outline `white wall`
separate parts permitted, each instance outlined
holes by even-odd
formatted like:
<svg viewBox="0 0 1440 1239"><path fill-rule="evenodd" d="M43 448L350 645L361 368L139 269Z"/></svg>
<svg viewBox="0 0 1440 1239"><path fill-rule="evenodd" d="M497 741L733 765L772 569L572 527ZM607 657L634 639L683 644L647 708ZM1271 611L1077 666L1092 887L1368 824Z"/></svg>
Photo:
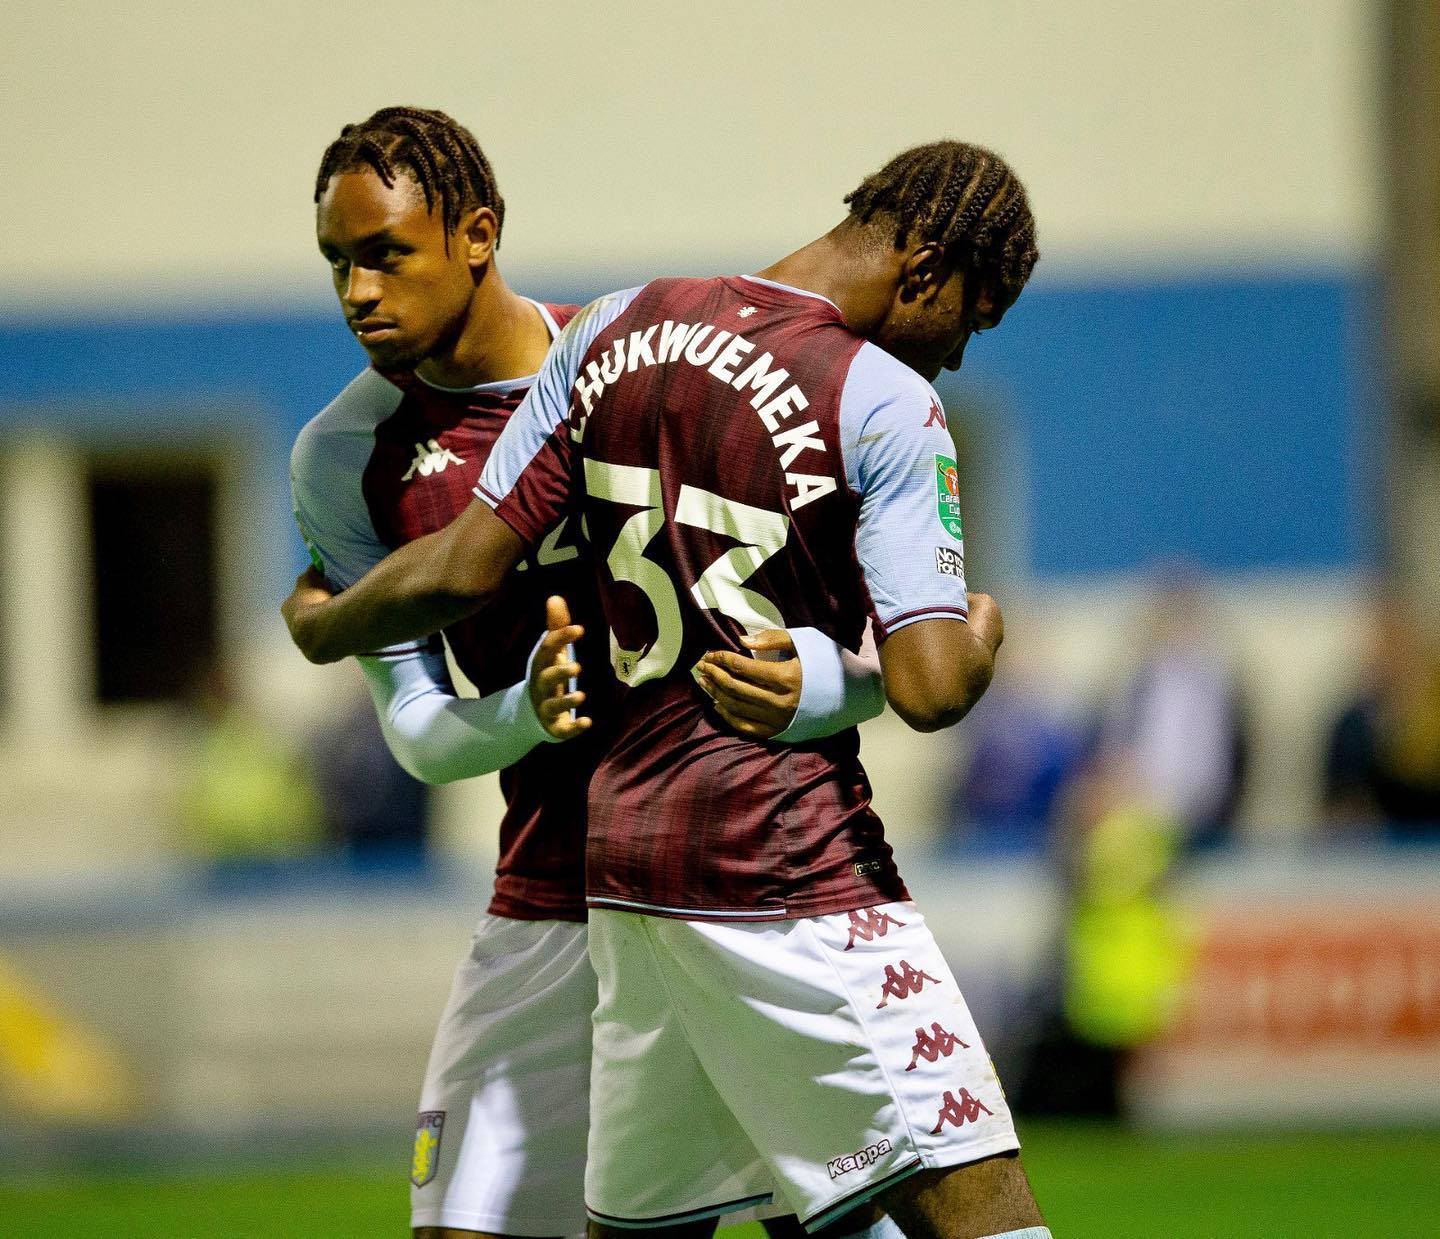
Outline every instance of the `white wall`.
<svg viewBox="0 0 1440 1239"><path fill-rule="evenodd" d="M323 297L328 289L313 253L311 191L317 157L342 124L396 101L443 107L474 128L495 164L512 211L504 258L519 273L560 268L630 272L757 263L814 234L839 215L842 194L901 147L947 134L980 140L1008 154L1033 189L1044 249L1056 264L1364 254L1377 231L1375 7L1364 0L1089 1L1085 3L768 3L740 0L708 8L647 0L604 6L561 0L541 5L455 0L409 5L342 0L271 0L243 5L154 0L129 3L10 0L0 50L6 174L0 181L0 300L146 301L162 291L200 294L222 307L239 296Z"/></svg>

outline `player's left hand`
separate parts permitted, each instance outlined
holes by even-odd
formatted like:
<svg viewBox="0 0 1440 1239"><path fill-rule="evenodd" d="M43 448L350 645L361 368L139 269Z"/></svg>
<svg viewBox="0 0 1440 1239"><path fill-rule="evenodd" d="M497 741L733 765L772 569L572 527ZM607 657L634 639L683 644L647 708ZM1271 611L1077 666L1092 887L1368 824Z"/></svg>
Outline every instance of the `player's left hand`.
<svg viewBox="0 0 1440 1239"><path fill-rule="evenodd" d="M585 699L584 691L568 689L570 682L579 675L581 667L571 654L573 644L584 634L583 626L572 624L568 604L561 596L550 596L546 603L547 630L532 661L530 684L531 703L542 726L555 740L569 740L591 727L591 719L575 712Z"/></svg>
<svg viewBox="0 0 1440 1239"><path fill-rule="evenodd" d="M741 735L767 740L788 728L799 705L803 672L791 635L785 629L775 629L741 637L741 641L753 654L748 657L726 650L707 652L695 666L696 678L703 689L710 695L721 718Z"/></svg>
<svg viewBox="0 0 1440 1239"><path fill-rule="evenodd" d="M291 593L282 604L281 611L294 642L303 650L306 646L306 621L313 617L314 609L329 601L336 593L322 573L311 565L300 574Z"/></svg>

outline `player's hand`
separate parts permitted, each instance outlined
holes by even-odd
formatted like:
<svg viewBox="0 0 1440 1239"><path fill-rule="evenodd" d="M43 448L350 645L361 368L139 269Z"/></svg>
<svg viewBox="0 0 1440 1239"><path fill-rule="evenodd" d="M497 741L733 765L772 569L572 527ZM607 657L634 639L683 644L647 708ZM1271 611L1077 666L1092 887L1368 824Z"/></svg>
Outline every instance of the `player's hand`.
<svg viewBox="0 0 1440 1239"><path fill-rule="evenodd" d="M1004 639L1004 622L998 605L991 596L981 593L967 593L968 611L968 620L971 630L987 644L992 655L998 650Z"/></svg>
<svg viewBox="0 0 1440 1239"><path fill-rule="evenodd" d="M800 701L803 671L791 636L785 629L771 629L740 639L753 653L748 657L726 650L707 652L696 665L696 678L703 689L710 695L721 718L739 734L766 740L785 730L791 724Z"/></svg>
<svg viewBox="0 0 1440 1239"><path fill-rule="evenodd" d="M318 569L311 565L300 574L291 593L282 604L281 612L295 644L303 650L307 648L310 623L314 620L317 609L333 598L336 592Z"/></svg>
<svg viewBox="0 0 1440 1239"><path fill-rule="evenodd" d="M568 605L562 597L552 596L546 600L547 631L532 661L530 681L531 702L539 721L549 735L560 740L569 740L591 727L591 718L576 715L575 710L586 699L583 691L568 691L568 682L580 673L580 665L572 659L568 648L583 635L583 627L571 623Z"/></svg>

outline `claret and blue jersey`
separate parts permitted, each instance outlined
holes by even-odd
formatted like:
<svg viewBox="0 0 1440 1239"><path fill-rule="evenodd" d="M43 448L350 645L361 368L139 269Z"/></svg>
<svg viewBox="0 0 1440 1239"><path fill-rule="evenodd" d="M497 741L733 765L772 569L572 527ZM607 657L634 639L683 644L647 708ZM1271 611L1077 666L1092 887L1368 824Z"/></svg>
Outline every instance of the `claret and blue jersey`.
<svg viewBox="0 0 1440 1239"><path fill-rule="evenodd" d="M297 519L313 555L331 583L342 589L354 583L396 547L448 525L472 500L472 489L503 428L533 382L533 376L458 390L435 387L409 372L383 374L368 368L302 430L292 455L292 486ZM500 854L491 913L518 918L584 920L584 842L587 781L604 745L605 693L611 678L601 673L585 685L598 712L597 727L569 744L521 743L522 756L500 773L507 809L500 828ZM544 600L551 593L565 595L576 618L603 643L592 573L572 540L552 536L513 574L493 606L444 630L455 662L485 698L525 681L528 657L545 625ZM379 651L382 658L410 664L390 672L421 688L453 693L438 637ZM578 307L534 303L555 336ZM580 651L583 662L600 668L605 661L604 645Z"/></svg>
<svg viewBox="0 0 1440 1239"><path fill-rule="evenodd" d="M600 590L616 677L625 685L616 742L591 781L588 885L590 904L723 919L795 918L858 908L906 897L870 799L853 729L807 746L764 745L728 733L691 681L690 669L707 648L743 649L738 637L762 628L810 626L855 650L869 621L882 637L912 622L966 616L962 534L954 488L953 449L932 389L922 378L848 329L835 305L821 297L751 276L662 281L600 299L573 319L489 458L476 490L530 547L540 545L580 490L589 542L601 569Z"/></svg>

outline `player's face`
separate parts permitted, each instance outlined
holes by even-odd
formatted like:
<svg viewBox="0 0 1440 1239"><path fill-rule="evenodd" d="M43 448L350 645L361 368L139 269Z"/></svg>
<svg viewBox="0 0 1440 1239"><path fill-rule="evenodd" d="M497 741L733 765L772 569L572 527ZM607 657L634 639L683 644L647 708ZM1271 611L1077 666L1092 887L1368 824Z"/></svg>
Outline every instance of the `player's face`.
<svg viewBox="0 0 1440 1239"><path fill-rule="evenodd" d="M949 272L923 262L917 268L906 270L890 312L874 341L932 383L942 369L959 370L967 344L973 336L997 326L1014 300L985 287L967 300L964 276L958 272Z"/></svg>
<svg viewBox="0 0 1440 1239"><path fill-rule="evenodd" d="M472 248L459 231L447 238L441 211L428 211L422 189L402 173L389 188L372 170L354 170L331 177L317 208L317 238L320 250L331 267L334 286L350 329L376 365L382 368L412 368L454 343L464 326L475 284Z"/></svg>

